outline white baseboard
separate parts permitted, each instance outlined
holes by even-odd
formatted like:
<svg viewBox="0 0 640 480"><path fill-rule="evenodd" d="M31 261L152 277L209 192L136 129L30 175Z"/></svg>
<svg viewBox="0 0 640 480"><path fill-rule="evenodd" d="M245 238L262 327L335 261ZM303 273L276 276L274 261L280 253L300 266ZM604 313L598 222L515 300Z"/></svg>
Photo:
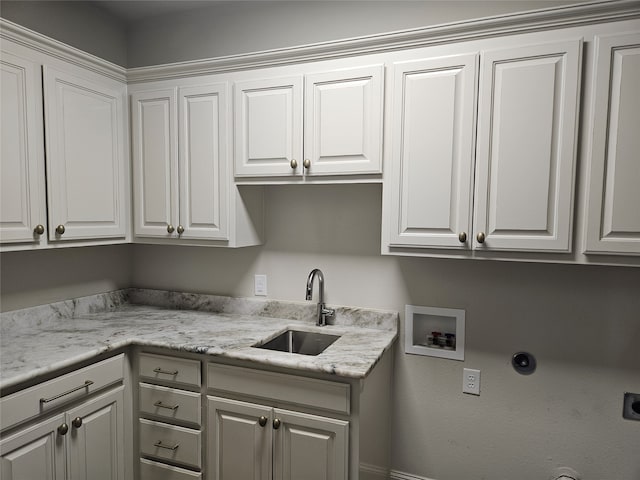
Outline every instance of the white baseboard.
<svg viewBox="0 0 640 480"><path fill-rule="evenodd" d="M372 464L360 463L359 470L361 480L389 480L389 470Z"/></svg>
<svg viewBox="0 0 640 480"><path fill-rule="evenodd" d="M407 473L394 470L391 470L389 480L436 480L429 478L420 476Z"/></svg>

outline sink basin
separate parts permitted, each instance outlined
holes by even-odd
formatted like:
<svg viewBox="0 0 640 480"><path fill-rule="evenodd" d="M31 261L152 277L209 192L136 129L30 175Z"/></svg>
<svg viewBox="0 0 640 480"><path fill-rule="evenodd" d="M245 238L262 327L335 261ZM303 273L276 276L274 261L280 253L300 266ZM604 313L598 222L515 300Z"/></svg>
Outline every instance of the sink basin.
<svg viewBox="0 0 640 480"><path fill-rule="evenodd" d="M276 337L263 344L253 345L259 348L291 353L314 356L320 354L329 346L337 340L341 336L314 332L291 330L287 330Z"/></svg>

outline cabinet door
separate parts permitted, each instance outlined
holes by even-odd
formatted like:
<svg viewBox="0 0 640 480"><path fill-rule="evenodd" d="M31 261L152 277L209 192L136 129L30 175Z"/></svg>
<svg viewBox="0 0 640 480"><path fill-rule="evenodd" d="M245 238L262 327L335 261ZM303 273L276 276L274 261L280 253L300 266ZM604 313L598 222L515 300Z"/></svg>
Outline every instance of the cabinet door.
<svg viewBox="0 0 640 480"><path fill-rule="evenodd" d="M306 75L305 83L304 159L310 166L304 169L306 175L372 174L382 172L382 125L384 69L382 65Z"/></svg>
<svg viewBox="0 0 640 480"><path fill-rule="evenodd" d="M274 480L348 480L348 422L322 417L278 409L274 409L274 417L282 422L280 426L275 432L273 452L274 460Z"/></svg>
<svg viewBox="0 0 640 480"><path fill-rule="evenodd" d="M13 435L3 438L0 442L0 452L1 460L0 477L4 480L65 480L66 476L65 453L65 437L58 432L58 428L66 421L64 415L59 415L46 421L20 431Z"/></svg>
<svg viewBox="0 0 640 480"><path fill-rule="evenodd" d="M134 183L134 234L139 236L167 238L176 236L175 227L178 222L178 208L177 111L176 88L137 93L131 95L133 165Z"/></svg>
<svg viewBox="0 0 640 480"><path fill-rule="evenodd" d="M70 240L124 237L128 220L126 198L128 189L125 183L125 171L127 167L126 140L126 85L110 81L103 83L88 80L79 76L44 66L45 116L49 221L49 240ZM64 235L56 232L57 226L64 226Z"/></svg>
<svg viewBox="0 0 640 480"><path fill-rule="evenodd" d="M39 243L41 236L34 231L38 225L46 226L45 192L44 179L44 141L42 121L42 90L40 66L30 61L3 51L0 59L1 71L0 86L1 90L0 129L0 243L22 242Z"/></svg>
<svg viewBox="0 0 640 480"><path fill-rule="evenodd" d="M179 92L180 118L179 133L180 225L185 229L180 237L199 239L228 239L228 178L228 160L227 125L230 120L227 102L227 83L180 88Z"/></svg>
<svg viewBox="0 0 640 480"><path fill-rule="evenodd" d="M124 411L123 386L116 390L91 400L67 412L67 422L69 426L68 443L69 471L68 480L124 480Z"/></svg>
<svg viewBox="0 0 640 480"><path fill-rule="evenodd" d="M489 51L482 55L478 122L474 230L474 248L493 250L543 251L569 252L571 248L576 147L576 136L582 40L569 41ZM483 242L477 240L481 233L487 239Z"/></svg>
<svg viewBox="0 0 640 480"><path fill-rule="evenodd" d="M595 37L595 81L592 100L592 134L588 183L586 242L584 250L588 253L640 254L640 188L640 129L640 33Z"/></svg>
<svg viewBox="0 0 640 480"><path fill-rule="evenodd" d="M271 440L272 426L272 408L264 406L215 397L208 397L208 432L209 437L208 470L208 479L213 480L267 480L271 479L272 459L272 444ZM264 425L260 425L262 416ZM297 478L307 478L303 476Z"/></svg>
<svg viewBox="0 0 640 480"><path fill-rule="evenodd" d="M302 76L239 82L235 83L235 176L284 176L299 175L302 171Z"/></svg>
<svg viewBox="0 0 640 480"><path fill-rule="evenodd" d="M392 134L392 184L393 195L390 218L391 246L451 248L469 248L467 237L471 231L471 211L472 205L477 55L470 54L394 64L394 104Z"/></svg>

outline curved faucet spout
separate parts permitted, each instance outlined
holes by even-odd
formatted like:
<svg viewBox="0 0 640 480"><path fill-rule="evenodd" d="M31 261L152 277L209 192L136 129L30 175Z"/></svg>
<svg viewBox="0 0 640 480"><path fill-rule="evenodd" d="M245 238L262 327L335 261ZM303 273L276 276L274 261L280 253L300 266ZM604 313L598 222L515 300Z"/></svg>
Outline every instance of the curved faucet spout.
<svg viewBox="0 0 640 480"><path fill-rule="evenodd" d="M311 271L307 279L306 290L306 300L312 300L313 283L315 278L318 277L319 289L319 295L317 307L317 320L316 325L321 326L325 326L327 317L331 317L335 314L335 310L325 308L324 299L324 276L321 270L316 268Z"/></svg>

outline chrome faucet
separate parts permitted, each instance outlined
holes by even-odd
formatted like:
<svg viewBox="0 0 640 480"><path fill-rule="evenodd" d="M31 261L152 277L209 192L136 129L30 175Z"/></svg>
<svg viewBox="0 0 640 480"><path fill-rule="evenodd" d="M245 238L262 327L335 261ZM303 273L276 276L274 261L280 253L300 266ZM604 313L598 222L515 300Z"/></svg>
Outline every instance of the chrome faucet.
<svg viewBox="0 0 640 480"><path fill-rule="evenodd" d="M324 297L324 277L322 271L319 269L313 269L308 276L306 288L306 300L312 300L313 281L316 276L318 277L319 285L319 295L317 307L317 317L316 326L326 326L327 317L331 317L335 315L335 310L325 308Z"/></svg>

